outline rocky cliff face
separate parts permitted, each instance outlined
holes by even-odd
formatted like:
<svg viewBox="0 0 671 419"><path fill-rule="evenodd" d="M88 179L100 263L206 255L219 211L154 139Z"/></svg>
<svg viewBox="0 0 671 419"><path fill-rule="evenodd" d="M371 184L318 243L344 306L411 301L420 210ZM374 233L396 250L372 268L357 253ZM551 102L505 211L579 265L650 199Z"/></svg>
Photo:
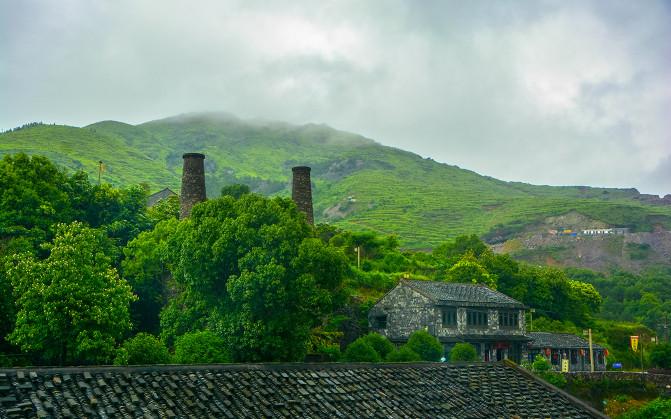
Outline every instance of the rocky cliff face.
<svg viewBox="0 0 671 419"><path fill-rule="evenodd" d="M569 213L563 216L549 218L541 225L526 231L514 239L492 246L494 252L507 252L517 259L536 264L567 267L581 267L603 272L613 269L621 269L638 273L647 267L655 265L664 265L671 266L671 232L658 227L653 232L613 233L587 235L582 232L587 229L599 229L606 230L610 227L600 222L589 219L577 213Z"/></svg>

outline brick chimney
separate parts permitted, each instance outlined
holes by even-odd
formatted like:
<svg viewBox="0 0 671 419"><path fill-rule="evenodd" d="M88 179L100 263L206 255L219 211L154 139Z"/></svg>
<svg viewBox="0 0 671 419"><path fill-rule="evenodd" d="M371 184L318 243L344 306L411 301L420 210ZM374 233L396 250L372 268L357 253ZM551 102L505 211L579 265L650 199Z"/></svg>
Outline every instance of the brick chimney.
<svg viewBox="0 0 671 419"><path fill-rule="evenodd" d="M306 214L307 221L311 224L314 224L310 174L311 168L306 166L298 166L292 168L293 175L292 188L292 198L300 211Z"/></svg>
<svg viewBox="0 0 671 419"><path fill-rule="evenodd" d="M190 216L192 208L195 204L204 201L206 197L204 166L205 155L198 153L187 153L183 155L183 167L182 182L180 200L180 220Z"/></svg>

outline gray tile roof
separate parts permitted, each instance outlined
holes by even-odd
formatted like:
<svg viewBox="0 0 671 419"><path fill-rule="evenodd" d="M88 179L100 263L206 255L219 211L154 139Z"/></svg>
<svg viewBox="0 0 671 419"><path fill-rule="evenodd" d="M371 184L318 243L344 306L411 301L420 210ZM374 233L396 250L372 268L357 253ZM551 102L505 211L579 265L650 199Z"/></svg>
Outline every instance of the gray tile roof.
<svg viewBox="0 0 671 419"><path fill-rule="evenodd" d="M556 348L579 349L588 349L589 347L588 341L578 336L572 334L564 333L534 332L531 332L527 335L533 340L528 344L532 348ZM597 344L593 343L593 349L603 349L603 347Z"/></svg>
<svg viewBox="0 0 671 419"><path fill-rule="evenodd" d="M460 303L460 305L501 306L505 306L511 308L525 308L522 303L504 294L480 284L454 283L438 281L404 280L403 282L413 288L441 304Z"/></svg>
<svg viewBox="0 0 671 419"><path fill-rule="evenodd" d="M164 189L155 193L150 195L147 199L147 206L150 207L154 206L154 205L160 201L165 199L171 196L177 196L177 194L170 189L168 188L164 188Z"/></svg>
<svg viewBox="0 0 671 419"><path fill-rule="evenodd" d="M534 378L518 367L504 363L443 364L437 363L411 364L245 364L190 366L90 367L43 369L0 369L0 418L36 417L41 418L79 417L97 418L112 417L135 418L301 418L509 418L517 416L525 418L584 418L605 417L570 396Z"/></svg>

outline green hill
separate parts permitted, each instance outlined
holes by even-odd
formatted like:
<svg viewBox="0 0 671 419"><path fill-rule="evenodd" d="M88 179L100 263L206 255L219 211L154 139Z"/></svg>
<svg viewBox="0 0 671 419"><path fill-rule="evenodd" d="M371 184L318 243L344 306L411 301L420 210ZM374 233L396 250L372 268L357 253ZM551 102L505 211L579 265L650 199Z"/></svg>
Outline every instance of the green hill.
<svg viewBox="0 0 671 419"><path fill-rule="evenodd" d="M313 169L315 215L318 221L326 221L352 229L367 229L399 235L404 246L415 248L427 248L459 234L477 233L493 241L501 241L548 217L575 211L613 226L627 226L636 231L651 230L656 223L671 228L671 207L646 204L635 199L638 195L637 190L578 187L549 187L502 181L453 166L439 163L402 150L384 146L361 136L314 124L298 126L277 122L242 120L228 114L189 114L145 123L135 126L113 121L104 121L81 128L53 125L36 125L0 134L0 154L21 152L44 155L68 169L84 169L96 180L99 159L105 162L104 181L119 185L145 182L153 191L166 187L179 190L182 161L183 152L202 152L206 154L206 181L209 195L216 196L222 185L235 182L248 184L254 191L265 194L288 194L292 165L310 165Z"/></svg>

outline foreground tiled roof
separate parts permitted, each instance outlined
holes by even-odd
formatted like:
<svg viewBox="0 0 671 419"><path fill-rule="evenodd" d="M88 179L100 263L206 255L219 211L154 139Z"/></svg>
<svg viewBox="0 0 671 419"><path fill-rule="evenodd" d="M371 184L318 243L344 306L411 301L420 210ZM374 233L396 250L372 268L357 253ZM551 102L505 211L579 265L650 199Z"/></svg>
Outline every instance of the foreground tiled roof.
<svg viewBox="0 0 671 419"><path fill-rule="evenodd" d="M453 283L438 281L404 280L406 284L440 303L447 304L454 303L479 305L502 306L507 306L511 308L524 308L522 303L504 294L480 284Z"/></svg>
<svg viewBox="0 0 671 419"><path fill-rule="evenodd" d="M529 344L530 347L535 348L557 348L580 349L588 349L589 345L588 341L578 336L571 334L563 333L535 332L531 332L527 335L533 339ZM603 349L603 347L597 344L593 343L593 349Z"/></svg>
<svg viewBox="0 0 671 419"><path fill-rule="evenodd" d="M94 367L43 369L0 369L0 418L26 417L149 418L417 418L589 418L604 417L562 392L532 377L517 367L502 363L450 364L425 363L417 364L281 364L182 366Z"/></svg>

